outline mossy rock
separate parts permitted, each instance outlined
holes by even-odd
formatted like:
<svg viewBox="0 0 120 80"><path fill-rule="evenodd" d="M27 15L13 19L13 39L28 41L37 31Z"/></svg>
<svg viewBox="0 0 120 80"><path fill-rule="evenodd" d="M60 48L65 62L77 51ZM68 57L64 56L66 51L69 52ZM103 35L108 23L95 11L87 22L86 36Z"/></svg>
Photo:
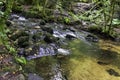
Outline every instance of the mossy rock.
<svg viewBox="0 0 120 80"><path fill-rule="evenodd" d="M26 48L25 47L29 46L29 36L21 36L23 37L19 37L18 40L18 46L22 48Z"/></svg>
<svg viewBox="0 0 120 80"><path fill-rule="evenodd" d="M40 23L40 25L45 25L46 23L46 21L45 20L41 20Z"/></svg>
<svg viewBox="0 0 120 80"><path fill-rule="evenodd" d="M53 34L53 30L52 27L41 27L42 30L47 32L51 34Z"/></svg>
<svg viewBox="0 0 120 80"><path fill-rule="evenodd" d="M45 35L44 41L47 43L53 43L58 41L60 39L58 38L57 38L48 33Z"/></svg>
<svg viewBox="0 0 120 80"><path fill-rule="evenodd" d="M32 39L35 41L40 41L42 34L42 32L38 33L37 33L33 35Z"/></svg>
<svg viewBox="0 0 120 80"><path fill-rule="evenodd" d="M13 32L13 33L9 38L15 41L17 39L22 36L29 36L29 34L24 31L15 31L17 32Z"/></svg>

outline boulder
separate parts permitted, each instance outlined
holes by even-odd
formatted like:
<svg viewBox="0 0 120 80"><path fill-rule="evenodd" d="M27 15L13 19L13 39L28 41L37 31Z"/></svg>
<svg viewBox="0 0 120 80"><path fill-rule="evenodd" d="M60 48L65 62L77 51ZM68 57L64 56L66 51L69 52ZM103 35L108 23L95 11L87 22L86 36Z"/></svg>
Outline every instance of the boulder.
<svg viewBox="0 0 120 80"><path fill-rule="evenodd" d="M14 33L13 34L9 36L9 38L15 41L17 39L22 36L29 36L29 34L27 32L23 31L19 30L21 31L17 30L12 32Z"/></svg>
<svg viewBox="0 0 120 80"><path fill-rule="evenodd" d="M38 32L40 33L35 33L32 38L35 42L38 41L40 41L42 36L42 32Z"/></svg>
<svg viewBox="0 0 120 80"><path fill-rule="evenodd" d="M8 27L14 25L14 22L9 20L8 21L7 19L6 24Z"/></svg>
<svg viewBox="0 0 120 80"><path fill-rule="evenodd" d="M15 77L13 78L15 79L8 79L11 80L25 80L25 78L23 74L20 74Z"/></svg>
<svg viewBox="0 0 120 80"><path fill-rule="evenodd" d="M26 48L25 47L29 46L29 36L21 36L23 37L19 37L18 40L18 46L22 48Z"/></svg>
<svg viewBox="0 0 120 80"><path fill-rule="evenodd" d="M106 70L109 74L115 76L120 77L120 74L113 69L108 69L110 70Z"/></svg>
<svg viewBox="0 0 120 80"><path fill-rule="evenodd" d="M53 29L50 27L46 27L44 26L40 28L42 29L42 30L47 32L51 34L53 34Z"/></svg>
<svg viewBox="0 0 120 80"><path fill-rule="evenodd" d="M55 37L48 33L45 35L44 41L47 43L52 43L57 42L58 39L59 41L59 38Z"/></svg>
<svg viewBox="0 0 120 80"><path fill-rule="evenodd" d="M57 56L57 58L61 58L66 56L69 55L70 55L70 51L66 49L60 48L56 51L58 51Z"/></svg>
<svg viewBox="0 0 120 80"><path fill-rule="evenodd" d="M97 37L97 36L90 34L89 34L84 38L88 41L93 42L98 42L99 40Z"/></svg>
<svg viewBox="0 0 120 80"><path fill-rule="evenodd" d="M40 25L45 25L47 23L43 20L41 20L40 23Z"/></svg>
<svg viewBox="0 0 120 80"><path fill-rule="evenodd" d="M70 32L66 33L66 38L71 40L72 39L77 38L77 37L73 32Z"/></svg>

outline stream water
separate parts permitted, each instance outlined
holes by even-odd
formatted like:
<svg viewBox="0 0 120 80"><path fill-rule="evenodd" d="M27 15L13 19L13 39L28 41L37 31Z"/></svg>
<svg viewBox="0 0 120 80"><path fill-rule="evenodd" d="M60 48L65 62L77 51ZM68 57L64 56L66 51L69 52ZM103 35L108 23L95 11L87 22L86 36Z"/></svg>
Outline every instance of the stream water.
<svg viewBox="0 0 120 80"><path fill-rule="evenodd" d="M17 42L17 46L19 50L20 50L19 55L25 56L28 61L28 62L24 67L24 69L25 73L30 74L30 76L28 76L28 80L120 80L120 44L110 41L106 41L99 39L94 35L88 32L83 31L74 29L74 25L70 27L62 24L52 23L46 23L45 25L41 24L42 21L38 19L27 19L24 17L19 16L15 14L13 14L9 19L12 25L10 25L10 30L15 29L14 34L12 34L13 37L17 33L21 31L26 31L24 32L29 34L28 38L29 40L25 39L29 42L29 46L28 44L27 47L23 47L26 45L23 45L24 41L20 43L19 39L24 36L28 36L24 34L23 35L18 37L14 40ZM35 77L34 78L34 79L29 78L31 76ZM35 35L38 34L40 35Z"/></svg>

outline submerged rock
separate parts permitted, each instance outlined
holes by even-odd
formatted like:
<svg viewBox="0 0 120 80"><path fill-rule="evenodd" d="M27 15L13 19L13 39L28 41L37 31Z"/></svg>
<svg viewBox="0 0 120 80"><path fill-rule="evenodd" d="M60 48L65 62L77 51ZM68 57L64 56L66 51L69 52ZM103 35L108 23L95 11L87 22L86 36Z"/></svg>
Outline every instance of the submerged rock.
<svg viewBox="0 0 120 80"><path fill-rule="evenodd" d="M99 61L97 63L100 65L108 65L110 63Z"/></svg>
<svg viewBox="0 0 120 80"><path fill-rule="evenodd" d="M32 73L29 73L28 76L28 80L44 80L44 79L36 74Z"/></svg>
<svg viewBox="0 0 120 80"><path fill-rule="evenodd" d="M106 70L109 74L115 76L119 77L120 75L120 74L113 69L108 69L110 70Z"/></svg>
<svg viewBox="0 0 120 80"><path fill-rule="evenodd" d="M17 75L14 79L8 79L11 80L25 80L25 78L23 74L21 74Z"/></svg>
<svg viewBox="0 0 120 80"><path fill-rule="evenodd" d="M61 72L60 65L59 64L55 64L52 69L53 75L50 80L66 80L66 79L62 74L62 70Z"/></svg>

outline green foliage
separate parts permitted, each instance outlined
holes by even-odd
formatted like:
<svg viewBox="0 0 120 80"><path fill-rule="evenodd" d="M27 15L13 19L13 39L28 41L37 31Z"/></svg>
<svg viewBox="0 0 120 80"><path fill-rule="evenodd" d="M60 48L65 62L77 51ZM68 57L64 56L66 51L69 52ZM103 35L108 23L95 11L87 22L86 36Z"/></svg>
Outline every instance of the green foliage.
<svg viewBox="0 0 120 80"><path fill-rule="evenodd" d="M14 49L16 48L14 48L8 44L6 44L6 47L10 54L11 52L12 55L16 55L17 51Z"/></svg>
<svg viewBox="0 0 120 80"><path fill-rule="evenodd" d="M70 19L68 17L64 17L64 22L69 24L70 23Z"/></svg>
<svg viewBox="0 0 120 80"><path fill-rule="evenodd" d="M112 24L115 25L120 25L120 20L118 19L113 19Z"/></svg>
<svg viewBox="0 0 120 80"><path fill-rule="evenodd" d="M23 57L17 57L16 55L15 60L20 64L26 64L27 62L25 58Z"/></svg>

